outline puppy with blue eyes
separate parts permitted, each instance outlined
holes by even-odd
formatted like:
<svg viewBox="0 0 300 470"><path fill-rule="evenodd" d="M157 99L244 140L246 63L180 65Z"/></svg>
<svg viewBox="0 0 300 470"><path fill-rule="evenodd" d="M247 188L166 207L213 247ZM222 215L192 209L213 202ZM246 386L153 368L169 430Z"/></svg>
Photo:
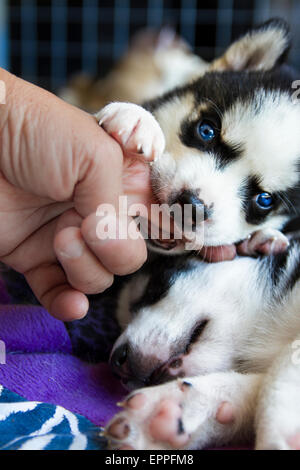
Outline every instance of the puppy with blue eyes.
<svg viewBox="0 0 300 470"><path fill-rule="evenodd" d="M237 245L239 254L270 254L285 250L288 244L287 238L279 232L299 213L299 176L298 165L300 154L300 103L293 99L295 91L291 85L297 77L285 64L291 41L288 26L282 20L271 20L247 34L229 47L224 56L210 64L199 78L141 106L128 103L111 103L99 112L96 116L101 126L119 141L127 155L145 159L152 163L151 169L152 187L157 201L163 204L184 206L188 203L192 208L192 222L184 234L184 241L190 241L193 249L198 250L204 245L208 249L215 248L211 253L231 251L234 258ZM183 241L164 242L155 240L154 244L176 254L184 249Z"/></svg>

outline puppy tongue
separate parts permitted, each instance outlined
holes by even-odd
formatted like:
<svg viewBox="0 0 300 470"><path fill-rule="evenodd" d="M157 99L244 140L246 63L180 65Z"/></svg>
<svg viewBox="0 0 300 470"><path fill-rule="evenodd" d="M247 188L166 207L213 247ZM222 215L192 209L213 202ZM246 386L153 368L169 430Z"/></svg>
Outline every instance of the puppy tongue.
<svg viewBox="0 0 300 470"><path fill-rule="evenodd" d="M235 245L222 245L224 246L207 247L203 247L201 251L200 252L200 256L207 262L214 263L224 261L229 261L234 259L235 258L237 253Z"/></svg>

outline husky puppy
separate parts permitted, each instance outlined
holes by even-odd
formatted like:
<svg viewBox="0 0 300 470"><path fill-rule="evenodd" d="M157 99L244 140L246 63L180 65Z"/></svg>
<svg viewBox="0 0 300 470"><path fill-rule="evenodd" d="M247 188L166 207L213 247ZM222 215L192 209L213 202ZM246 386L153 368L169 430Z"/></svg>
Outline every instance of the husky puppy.
<svg viewBox="0 0 300 470"><path fill-rule="evenodd" d="M119 300L118 319L124 330L113 348L111 362L113 369L130 388L148 387L132 393L123 403L124 409L107 426L106 433L115 448L127 449L191 449L242 442L256 437L256 449L300 449L300 319L299 315L300 295L300 241L292 241L287 251L274 256L257 258L239 257L232 261L210 264L191 256L169 257L157 256L124 287Z"/></svg>
<svg viewBox="0 0 300 470"><path fill-rule="evenodd" d="M286 223L297 215L299 208L299 180L300 134L298 130L300 119L300 102L294 99L295 93L292 84L297 76L284 64L291 44L289 28L284 21L272 20L253 30L231 45L224 56L212 63L199 78L160 97L147 103L142 107L128 103L110 103L96 115L99 122L123 147L125 154L152 161L152 187L158 202L183 207L188 204L193 208L191 226L184 234L185 239L193 240L194 250L204 246L226 246L246 240L255 231L267 229L283 229ZM274 240L269 231L255 246L264 246L267 240Z"/></svg>

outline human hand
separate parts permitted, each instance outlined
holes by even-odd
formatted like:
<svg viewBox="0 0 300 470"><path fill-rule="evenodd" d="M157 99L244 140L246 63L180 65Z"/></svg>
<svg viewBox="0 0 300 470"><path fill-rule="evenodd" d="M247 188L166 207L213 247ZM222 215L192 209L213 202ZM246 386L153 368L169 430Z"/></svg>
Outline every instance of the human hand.
<svg viewBox="0 0 300 470"><path fill-rule="evenodd" d="M65 103L50 93L23 81L1 69L0 78L6 85L6 104L0 107L0 260L24 275L35 294L52 315L64 321L81 318L88 311L88 301L85 295L102 292L112 284L114 274L123 275L136 271L146 260L146 247L143 238L120 240L99 240L96 235L97 217L95 213L99 203L108 203L117 209L119 196L125 193L129 195L130 202L148 204L151 196L148 167L141 162L123 160L122 152L118 144L103 131L92 116ZM120 224L127 224L127 216L117 215Z"/></svg>

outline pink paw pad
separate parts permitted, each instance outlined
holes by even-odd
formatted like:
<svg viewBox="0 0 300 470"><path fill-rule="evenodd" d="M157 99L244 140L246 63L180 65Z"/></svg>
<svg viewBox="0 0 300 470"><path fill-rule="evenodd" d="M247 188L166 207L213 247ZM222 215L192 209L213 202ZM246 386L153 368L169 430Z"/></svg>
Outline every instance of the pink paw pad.
<svg viewBox="0 0 300 470"><path fill-rule="evenodd" d="M294 435L287 439L287 443L292 450L300 450L300 433L298 433Z"/></svg>
<svg viewBox="0 0 300 470"><path fill-rule="evenodd" d="M146 403L146 396L141 393L137 393L139 394L134 395L127 400L123 405L133 410L137 410L143 408Z"/></svg>
<svg viewBox="0 0 300 470"><path fill-rule="evenodd" d="M216 420L221 424L230 424L234 422L235 418L235 412L234 408L232 404L228 402L223 402L218 409L216 416Z"/></svg>
<svg viewBox="0 0 300 470"><path fill-rule="evenodd" d="M187 443L189 436L185 433L181 417L182 411L179 404L167 399L161 402L159 409L150 423L149 428L151 436L154 440L168 443L174 447L182 447Z"/></svg>
<svg viewBox="0 0 300 470"><path fill-rule="evenodd" d="M119 417L114 421L112 422L106 432L110 437L120 440L122 440L129 436L130 428L125 418L123 417Z"/></svg>

